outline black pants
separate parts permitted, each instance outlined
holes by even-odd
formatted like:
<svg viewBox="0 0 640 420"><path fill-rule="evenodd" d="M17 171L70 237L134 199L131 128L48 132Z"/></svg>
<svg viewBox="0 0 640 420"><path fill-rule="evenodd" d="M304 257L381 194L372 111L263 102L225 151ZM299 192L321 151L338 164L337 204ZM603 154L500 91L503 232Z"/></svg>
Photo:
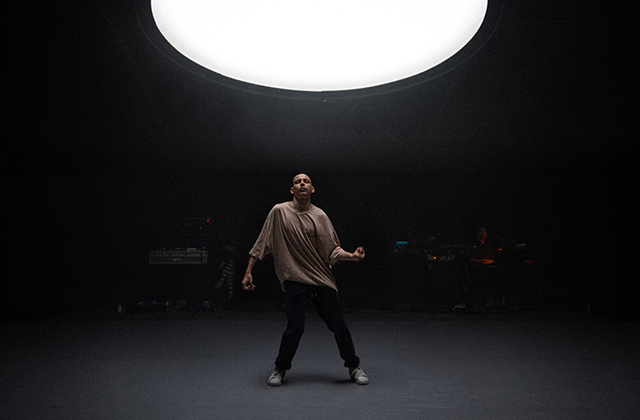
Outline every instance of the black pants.
<svg viewBox="0 0 640 420"><path fill-rule="evenodd" d="M485 271L479 268L470 268L467 273L467 278L464 286L466 294L464 302L468 308L482 308L486 306L488 301L486 293L486 275Z"/></svg>
<svg viewBox="0 0 640 420"><path fill-rule="evenodd" d="M291 281L285 281L285 288L284 307L288 321L287 327L282 337L278 356L275 363L278 369L287 370L291 368L291 364L294 357L305 328L305 308L312 302L318 314L334 334L340 354L345 366L354 368L359 366L360 360L356 355L350 332L343 317L336 291L329 287L321 287L308 285Z"/></svg>

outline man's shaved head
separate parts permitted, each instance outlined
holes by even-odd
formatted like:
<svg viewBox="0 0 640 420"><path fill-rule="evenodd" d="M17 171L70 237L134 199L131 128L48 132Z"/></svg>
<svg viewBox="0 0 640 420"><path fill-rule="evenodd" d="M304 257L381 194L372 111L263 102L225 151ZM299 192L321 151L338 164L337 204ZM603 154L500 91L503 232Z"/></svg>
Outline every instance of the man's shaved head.
<svg viewBox="0 0 640 420"><path fill-rule="evenodd" d="M306 174L304 173L300 173L293 177L293 183L295 184L296 179L301 178L301 177L304 178L308 179L309 183L312 184L310 177Z"/></svg>

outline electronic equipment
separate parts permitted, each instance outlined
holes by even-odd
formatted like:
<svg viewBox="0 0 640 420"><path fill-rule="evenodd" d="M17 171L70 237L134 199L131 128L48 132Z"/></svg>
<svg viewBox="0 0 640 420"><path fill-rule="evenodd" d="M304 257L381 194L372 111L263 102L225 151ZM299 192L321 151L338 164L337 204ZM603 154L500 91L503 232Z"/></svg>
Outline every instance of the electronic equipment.
<svg viewBox="0 0 640 420"><path fill-rule="evenodd" d="M168 249L152 251L149 252L149 264L208 264L208 252L206 249L190 248L177 248L175 249Z"/></svg>

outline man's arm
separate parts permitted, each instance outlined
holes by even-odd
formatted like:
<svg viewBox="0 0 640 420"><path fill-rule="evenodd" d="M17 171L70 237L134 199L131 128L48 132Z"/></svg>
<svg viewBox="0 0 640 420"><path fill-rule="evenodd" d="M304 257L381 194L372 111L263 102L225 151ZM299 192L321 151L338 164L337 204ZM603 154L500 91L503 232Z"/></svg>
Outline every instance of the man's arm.
<svg viewBox="0 0 640 420"><path fill-rule="evenodd" d="M480 264L491 264L495 261L494 260L490 259L478 259L470 258L469 261Z"/></svg>
<svg viewBox="0 0 640 420"><path fill-rule="evenodd" d="M355 261L357 262L362 260L365 256L365 252L363 247L359 247L352 253L344 251L338 258L341 261Z"/></svg>
<svg viewBox="0 0 640 420"><path fill-rule="evenodd" d="M245 274L241 283L244 290L254 290L255 286L253 282L252 271L253 268L258 259L257 257L251 256L249 260L247 268Z"/></svg>

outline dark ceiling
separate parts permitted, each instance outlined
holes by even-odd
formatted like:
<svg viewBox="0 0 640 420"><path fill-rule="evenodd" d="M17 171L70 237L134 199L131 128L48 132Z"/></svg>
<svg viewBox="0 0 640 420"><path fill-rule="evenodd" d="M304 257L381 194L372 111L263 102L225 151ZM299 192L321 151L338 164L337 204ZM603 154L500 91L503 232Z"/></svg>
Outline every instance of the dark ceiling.
<svg viewBox="0 0 640 420"><path fill-rule="evenodd" d="M284 97L234 89L191 72L159 52L141 27L136 10L140 2L129 0L93 0L20 5L5 29L10 47L5 73L6 101L11 104L3 135L5 145L18 154L4 154L3 171L14 173L49 174L142 175L165 173L291 173L303 168L307 172L451 173L526 174L607 174L625 172L630 161L633 117L638 109L628 104L635 95L633 41L639 17L608 2L560 1L504 1L502 14L495 31L483 48L452 71L417 85L393 92L352 98Z"/></svg>

